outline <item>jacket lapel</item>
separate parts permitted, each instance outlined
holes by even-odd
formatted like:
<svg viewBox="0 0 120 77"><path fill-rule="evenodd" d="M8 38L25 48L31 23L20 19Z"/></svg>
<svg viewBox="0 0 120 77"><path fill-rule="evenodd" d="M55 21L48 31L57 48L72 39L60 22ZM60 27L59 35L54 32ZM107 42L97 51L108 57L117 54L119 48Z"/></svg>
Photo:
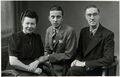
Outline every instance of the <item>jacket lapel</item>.
<svg viewBox="0 0 120 77"><path fill-rule="evenodd" d="M51 28L49 36L49 41L50 47L53 51L52 42L52 35L53 31L51 26Z"/></svg>
<svg viewBox="0 0 120 77"><path fill-rule="evenodd" d="M95 46L101 41L102 37L101 30L102 32L102 26L100 24L99 27L97 31L93 37L92 37L91 41L90 41L86 51L85 50L84 56L85 56L89 55L87 54L90 53Z"/></svg>

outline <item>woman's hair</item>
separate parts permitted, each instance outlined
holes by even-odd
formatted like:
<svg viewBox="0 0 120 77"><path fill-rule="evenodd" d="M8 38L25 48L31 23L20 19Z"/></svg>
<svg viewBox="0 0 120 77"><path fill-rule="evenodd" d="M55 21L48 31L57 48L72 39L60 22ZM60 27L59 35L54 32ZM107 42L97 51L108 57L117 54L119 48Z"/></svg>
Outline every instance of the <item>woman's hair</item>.
<svg viewBox="0 0 120 77"><path fill-rule="evenodd" d="M53 10L58 11L62 11L62 15L64 15L64 12L61 6L55 5L54 5L50 7L49 11L55 11Z"/></svg>
<svg viewBox="0 0 120 77"><path fill-rule="evenodd" d="M20 19L22 21L24 18L25 17L35 18L36 19L36 23L38 23L38 16L35 11L27 9L27 11L26 9L23 13L22 11Z"/></svg>

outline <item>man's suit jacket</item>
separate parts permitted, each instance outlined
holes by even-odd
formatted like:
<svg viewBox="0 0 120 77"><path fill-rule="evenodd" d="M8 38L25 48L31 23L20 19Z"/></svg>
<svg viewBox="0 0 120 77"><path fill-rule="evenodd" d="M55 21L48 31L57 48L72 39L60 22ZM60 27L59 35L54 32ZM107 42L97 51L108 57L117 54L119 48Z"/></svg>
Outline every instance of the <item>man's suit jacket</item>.
<svg viewBox="0 0 120 77"><path fill-rule="evenodd" d="M70 63L67 64L67 61L71 60L73 58L76 51L77 44L76 35L76 34L72 27L66 25L62 25L62 26L59 31L57 35L56 36L56 42L55 44L57 45L53 46L52 39L53 30L53 26L51 26L47 29L46 33L45 44L45 51L46 51L50 54L49 59L49 61L53 64L57 66L58 67L54 67L56 71L59 70L57 71L64 69L64 65L70 65ZM62 74L57 74L60 75Z"/></svg>
<svg viewBox="0 0 120 77"><path fill-rule="evenodd" d="M87 70L89 67L89 69L98 68L96 67L106 66L112 63L113 62L114 52L114 33L111 31L107 29L100 24L97 31L96 31L95 35L91 37L90 34L90 32L89 27L86 27L81 30L79 41L77 52L79 53L77 57L77 59L81 61L85 61L86 63Z"/></svg>

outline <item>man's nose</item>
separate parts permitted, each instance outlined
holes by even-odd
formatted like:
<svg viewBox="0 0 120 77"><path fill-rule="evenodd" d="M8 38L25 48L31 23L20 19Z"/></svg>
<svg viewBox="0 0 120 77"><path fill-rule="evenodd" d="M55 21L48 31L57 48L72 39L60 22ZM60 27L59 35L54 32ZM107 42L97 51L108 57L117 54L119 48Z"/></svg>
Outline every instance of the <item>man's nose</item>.
<svg viewBox="0 0 120 77"><path fill-rule="evenodd" d="M93 20L94 18L94 16L92 14L90 18Z"/></svg>
<svg viewBox="0 0 120 77"><path fill-rule="evenodd" d="M54 21L57 21L57 18L55 16Z"/></svg>

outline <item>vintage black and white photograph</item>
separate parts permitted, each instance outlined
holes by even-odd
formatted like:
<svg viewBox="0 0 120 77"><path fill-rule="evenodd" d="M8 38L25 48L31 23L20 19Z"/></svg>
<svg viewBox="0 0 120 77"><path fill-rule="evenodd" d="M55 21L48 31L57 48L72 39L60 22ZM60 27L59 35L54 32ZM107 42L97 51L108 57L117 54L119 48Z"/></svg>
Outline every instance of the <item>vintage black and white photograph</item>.
<svg viewBox="0 0 120 77"><path fill-rule="evenodd" d="M2 77L6 76L17 77L25 76L26 77L30 76L34 77L45 76L83 76L119 76L119 19L119 1L88 1L60 0L54 1L56 0L40 0L34 1L30 0L26 1L2 1L1 2L1 75Z"/></svg>

